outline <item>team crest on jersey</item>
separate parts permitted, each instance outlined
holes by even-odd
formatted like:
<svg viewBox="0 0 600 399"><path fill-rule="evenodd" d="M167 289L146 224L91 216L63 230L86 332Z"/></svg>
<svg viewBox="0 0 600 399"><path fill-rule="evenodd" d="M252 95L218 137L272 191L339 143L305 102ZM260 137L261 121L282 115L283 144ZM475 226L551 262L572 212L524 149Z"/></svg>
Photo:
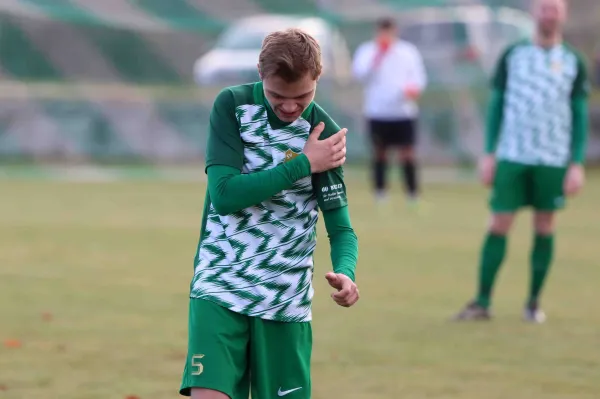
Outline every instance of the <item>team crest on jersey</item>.
<svg viewBox="0 0 600 399"><path fill-rule="evenodd" d="M299 154L294 152L290 149L288 149L285 153L285 158L284 162L286 162L290 161L298 156Z"/></svg>

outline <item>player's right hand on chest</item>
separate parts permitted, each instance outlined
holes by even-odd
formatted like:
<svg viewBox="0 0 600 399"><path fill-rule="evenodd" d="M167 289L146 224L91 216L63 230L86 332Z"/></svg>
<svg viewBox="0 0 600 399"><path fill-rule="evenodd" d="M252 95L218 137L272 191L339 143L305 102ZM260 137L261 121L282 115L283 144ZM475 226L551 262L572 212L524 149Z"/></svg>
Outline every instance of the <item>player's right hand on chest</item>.
<svg viewBox="0 0 600 399"><path fill-rule="evenodd" d="M311 173L317 173L336 168L344 164L346 159L346 139L347 129L342 129L338 132L327 139L318 140L325 127L323 122L320 122L311 133L304 147L303 152L307 157L311 166Z"/></svg>

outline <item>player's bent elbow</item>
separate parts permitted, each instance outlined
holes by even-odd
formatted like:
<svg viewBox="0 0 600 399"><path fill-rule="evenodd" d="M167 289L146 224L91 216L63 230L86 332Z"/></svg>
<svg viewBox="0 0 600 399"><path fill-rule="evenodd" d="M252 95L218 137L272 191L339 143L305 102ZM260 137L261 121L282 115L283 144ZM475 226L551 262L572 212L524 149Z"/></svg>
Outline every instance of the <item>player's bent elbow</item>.
<svg viewBox="0 0 600 399"><path fill-rule="evenodd" d="M236 212L237 210L235 209L231 206L220 204L222 205L216 205L213 201L213 207L216 213L220 216L226 216Z"/></svg>
<svg viewBox="0 0 600 399"><path fill-rule="evenodd" d="M225 198L221 196L216 196L215 198L211 198L211 202L212 206L216 213L220 216L224 216L229 215L238 211L231 202Z"/></svg>
<svg viewBox="0 0 600 399"><path fill-rule="evenodd" d="M220 216L225 216L234 213L240 209L236 209L236 205L234 199L236 197L235 193L231 193L227 189L227 179L222 179L216 182L218 184L211 184L210 177L209 175L209 192L210 200L212 207L216 213Z"/></svg>

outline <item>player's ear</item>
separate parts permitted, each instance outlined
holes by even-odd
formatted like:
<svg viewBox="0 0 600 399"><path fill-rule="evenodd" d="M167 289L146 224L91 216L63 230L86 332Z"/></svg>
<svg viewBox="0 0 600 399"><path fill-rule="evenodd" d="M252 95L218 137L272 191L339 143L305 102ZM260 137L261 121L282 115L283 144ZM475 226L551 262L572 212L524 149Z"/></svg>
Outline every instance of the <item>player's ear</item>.
<svg viewBox="0 0 600 399"><path fill-rule="evenodd" d="M261 64L257 63L257 68L260 80L263 80L262 76L261 67L260 69L260 65Z"/></svg>

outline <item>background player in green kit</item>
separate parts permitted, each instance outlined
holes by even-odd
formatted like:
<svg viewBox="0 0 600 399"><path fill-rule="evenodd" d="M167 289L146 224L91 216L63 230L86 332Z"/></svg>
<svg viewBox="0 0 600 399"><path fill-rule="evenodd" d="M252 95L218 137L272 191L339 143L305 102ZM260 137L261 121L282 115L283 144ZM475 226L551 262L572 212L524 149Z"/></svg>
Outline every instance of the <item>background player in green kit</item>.
<svg viewBox="0 0 600 399"><path fill-rule="evenodd" d="M190 296L188 353L180 393L198 399L247 399L250 391L254 399L311 398L310 364L312 347L311 314L313 266L318 210L322 211L330 243L333 271L324 276L335 290L331 297L339 306L350 307L360 298L354 280L358 249L357 239L350 222L342 167L346 151L346 129L342 129L313 101L318 79L322 70L320 48L314 39L302 31L293 29L270 34L264 41L258 64L261 82L226 88L216 98L210 117L206 167L208 186Z"/></svg>
<svg viewBox="0 0 600 399"><path fill-rule="evenodd" d="M513 222L516 211L525 206L534 208L534 235L531 256L531 283L524 314L525 320L533 322L543 322L545 318L539 302L541 290L552 261L555 212L565 205L565 196L576 194L583 187L588 117L587 110L588 79L584 63L576 51L563 41L562 28L566 14L565 0L535 0L533 7L538 30L535 39L516 43L506 50L500 60L495 74L488 118L486 153L481 165L482 181L492 187L490 205L493 213L490 227L482 248L477 297L455 317L459 320L472 320L489 319L491 296L495 278L505 256L507 245L507 235Z"/></svg>

